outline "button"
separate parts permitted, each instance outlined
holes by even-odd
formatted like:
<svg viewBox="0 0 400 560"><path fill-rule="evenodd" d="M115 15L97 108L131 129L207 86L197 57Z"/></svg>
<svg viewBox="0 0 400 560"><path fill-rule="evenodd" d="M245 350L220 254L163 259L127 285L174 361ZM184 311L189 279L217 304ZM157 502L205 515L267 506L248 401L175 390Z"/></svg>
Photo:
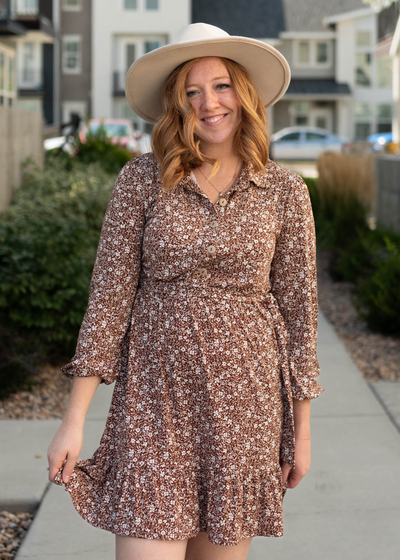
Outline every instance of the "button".
<svg viewBox="0 0 400 560"><path fill-rule="evenodd" d="M219 205L223 207L227 205L227 199L222 197L223 198L220 198L218 202L219 202Z"/></svg>
<svg viewBox="0 0 400 560"><path fill-rule="evenodd" d="M216 247L212 245L207 247L207 252L211 254L214 254L216 251Z"/></svg>
<svg viewBox="0 0 400 560"><path fill-rule="evenodd" d="M198 274L200 274L202 276L206 276L208 272L206 268L201 268L197 269Z"/></svg>
<svg viewBox="0 0 400 560"><path fill-rule="evenodd" d="M212 228L216 228L218 225L218 221L216 220L212 220L209 225Z"/></svg>

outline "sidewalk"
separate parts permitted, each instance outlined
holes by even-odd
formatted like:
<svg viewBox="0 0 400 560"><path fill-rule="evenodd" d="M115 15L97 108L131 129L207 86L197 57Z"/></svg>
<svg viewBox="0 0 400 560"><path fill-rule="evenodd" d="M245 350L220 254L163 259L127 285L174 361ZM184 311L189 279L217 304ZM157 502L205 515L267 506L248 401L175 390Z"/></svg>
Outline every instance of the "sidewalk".
<svg viewBox="0 0 400 560"><path fill-rule="evenodd" d="M322 556L327 560L377 560L397 560L400 545L400 383L382 383L366 384L344 347L320 311L319 320L318 355L321 367L320 383L326 389L319 398L311 402L312 464L309 472L296 489L289 489L284 499L284 522L285 534L283 538L254 537L247 560L264 560L269 557L284 560L320 560ZM0 493L0 509L5 509L3 503L28 504L32 507L44 497L35 518L15 560L41 558L72 560L114 560L114 535L91 526L80 517L73 507L71 498L64 488L47 482L46 452L52 437L61 421L3 421L1 425L0 454L7 458L12 444L12 458L0 467L2 486ZM114 385L102 386L97 391L89 409L85 425L84 444L81 457L90 457L97 447L103 430ZM34 458L36 453L42 454L42 458Z"/></svg>

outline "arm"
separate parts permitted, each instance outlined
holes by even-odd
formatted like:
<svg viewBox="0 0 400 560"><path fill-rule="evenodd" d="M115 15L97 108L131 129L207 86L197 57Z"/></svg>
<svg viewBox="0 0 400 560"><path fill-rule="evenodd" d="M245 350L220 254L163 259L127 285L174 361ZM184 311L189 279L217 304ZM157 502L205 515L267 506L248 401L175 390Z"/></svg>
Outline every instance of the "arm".
<svg viewBox="0 0 400 560"><path fill-rule="evenodd" d="M153 181L147 165L135 163L135 158L124 166L118 176L105 214L90 285L88 306L79 333L75 355L70 362L61 368L63 374L71 378L78 376L86 377L100 376L100 383L112 384L119 374L122 342L129 326L130 315L136 292L140 272L141 258L141 249L149 184Z"/></svg>
<svg viewBox="0 0 400 560"><path fill-rule="evenodd" d="M67 460L62 473L62 478L64 482L68 481L81 451L83 442L83 427L86 414L91 401L99 384L101 378L97 376L87 378L79 377L75 377L72 382L72 386L67 406L62 423L49 446L47 453L49 465L49 480L54 482L54 477L63 464L64 460Z"/></svg>
<svg viewBox="0 0 400 560"><path fill-rule="evenodd" d="M318 300L317 289L316 244L314 222L308 188L300 176L292 176L281 205L281 228L277 237L274 255L271 265L271 291L277 302L286 327L288 356L292 391L292 398L298 400L317 398L324 390L316 379L320 372L317 353Z"/></svg>
<svg viewBox="0 0 400 560"><path fill-rule="evenodd" d="M292 175L291 182L282 202L282 225L276 241L275 252L271 267L271 290L278 303L287 331L287 345L292 392L295 434L295 467L290 474L288 486L293 489L309 469L311 460L310 449L310 399L318 397L324 390L316 379L320 372L317 354L317 329L318 309L315 228L308 188L300 177ZM291 465L283 461L282 469L283 481L287 481Z"/></svg>

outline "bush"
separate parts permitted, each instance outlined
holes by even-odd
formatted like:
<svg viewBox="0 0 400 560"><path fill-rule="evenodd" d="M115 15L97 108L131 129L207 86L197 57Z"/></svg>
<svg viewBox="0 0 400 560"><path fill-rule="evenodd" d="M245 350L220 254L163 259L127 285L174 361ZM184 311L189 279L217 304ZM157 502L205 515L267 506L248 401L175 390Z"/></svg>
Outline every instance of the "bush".
<svg viewBox="0 0 400 560"><path fill-rule="evenodd" d="M400 244L392 242L387 236L385 239L386 249L386 253L382 253L376 263L376 271L372 276L364 280L359 280L357 291L357 296L356 307L359 313L360 317L364 319L372 330L390 334L400 334Z"/></svg>
<svg viewBox="0 0 400 560"><path fill-rule="evenodd" d="M89 130L84 143L80 141L79 135L76 140L75 153L71 154L64 151L52 150L46 153L46 165L50 164L54 161L62 162L65 169L71 171L76 163L88 165L94 163L99 162L103 170L108 173L117 175L121 169L127 162L138 154L133 154L128 149L112 143L112 141L107 135L103 126L100 126L98 130L94 133Z"/></svg>
<svg viewBox="0 0 400 560"><path fill-rule="evenodd" d="M0 374L14 360L22 360L24 354L26 364L37 364L52 355L73 353L78 332L87 304L89 285L102 223L115 178L105 174L99 163L86 165L75 161L73 171L66 170L63 162L54 161L42 172L32 165L26 169L23 184L15 193L11 204L7 210L0 215L0 323L6 345L0 353ZM25 373L33 373L28 366Z"/></svg>

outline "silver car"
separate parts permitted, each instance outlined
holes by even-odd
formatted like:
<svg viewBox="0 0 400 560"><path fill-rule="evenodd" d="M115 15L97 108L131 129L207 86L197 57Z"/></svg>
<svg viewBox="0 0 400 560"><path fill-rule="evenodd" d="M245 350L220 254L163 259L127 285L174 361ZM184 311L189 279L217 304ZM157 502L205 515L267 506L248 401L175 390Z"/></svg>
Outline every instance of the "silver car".
<svg viewBox="0 0 400 560"><path fill-rule="evenodd" d="M295 126L282 129L272 136L273 142L271 152L271 159L280 160L317 160L320 154L326 151L330 151L341 152L346 143L346 141L339 138L328 130L314 127L305 127Z"/></svg>

